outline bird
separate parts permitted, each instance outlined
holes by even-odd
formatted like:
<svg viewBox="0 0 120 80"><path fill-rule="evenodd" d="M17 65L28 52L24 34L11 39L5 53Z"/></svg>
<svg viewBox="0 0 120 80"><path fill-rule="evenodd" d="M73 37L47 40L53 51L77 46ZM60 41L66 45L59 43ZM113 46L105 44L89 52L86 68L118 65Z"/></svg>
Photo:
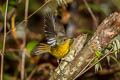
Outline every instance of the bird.
<svg viewBox="0 0 120 80"><path fill-rule="evenodd" d="M55 15L53 14L49 14L51 13L44 15L44 30L47 41L47 43L40 43L37 47L34 52L35 55L39 55L45 53L49 53L58 59L60 59L64 57L69 51L70 49L70 45L71 39L66 36L64 26L62 24L58 23L56 23Z"/></svg>

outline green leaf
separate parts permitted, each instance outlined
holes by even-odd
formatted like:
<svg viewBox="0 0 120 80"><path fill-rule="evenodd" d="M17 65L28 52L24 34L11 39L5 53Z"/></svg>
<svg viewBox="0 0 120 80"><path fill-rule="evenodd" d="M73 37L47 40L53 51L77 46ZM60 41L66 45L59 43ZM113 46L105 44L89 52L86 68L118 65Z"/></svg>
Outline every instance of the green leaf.
<svg viewBox="0 0 120 80"><path fill-rule="evenodd" d="M117 49L118 51L117 47L117 43L116 45L115 41L113 41L113 50L116 52L114 52L116 59L117 57Z"/></svg>
<svg viewBox="0 0 120 80"><path fill-rule="evenodd" d="M99 63L98 65L97 63L95 66L95 72L98 72L100 67Z"/></svg>
<svg viewBox="0 0 120 80"><path fill-rule="evenodd" d="M38 46L39 41L30 41L27 45L26 47L28 52L31 53L32 51L36 46L37 44Z"/></svg>
<svg viewBox="0 0 120 80"><path fill-rule="evenodd" d="M101 52L97 50L96 53L96 55L99 59L102 55L102 53Z"/></svg>
<svg viewBox="0 0 120 80"><path fill-rule="evenodd" d="M120 64L120 62L116 59L117 58L111 55L111 57L119 66Z"/></svg>
<svg viewBox="0 0 120 80"><path fill-rule="evenodd" d="M101 71L102 69L102 64L101 66L100 62L96 64L95 67L95 72L98 72L100 68Z"/></svg>
<svg viewBox="0 0 120 80"><path fill-rule="evenodd" d="M110 65L110 56L106 56L108 64Z"/></svg>
<svg viewBox="0 0 120 80"><path fill-rule="evenodd" d="M115 41L116 41L117 50L119 51L117 51L119 54L120 48L120 40L116 39Z"/></svg>

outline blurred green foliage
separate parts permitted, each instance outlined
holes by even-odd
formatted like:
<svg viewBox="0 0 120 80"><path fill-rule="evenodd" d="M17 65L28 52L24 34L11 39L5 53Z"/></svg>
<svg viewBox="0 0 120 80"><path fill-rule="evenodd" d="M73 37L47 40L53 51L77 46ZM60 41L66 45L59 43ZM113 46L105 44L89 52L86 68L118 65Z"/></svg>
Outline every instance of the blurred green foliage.
<svg viewBox="0 0 120 80"><path fill-rule="evenodd" d="M9 0L8 5L8 12L12 10L10 9L14 9L12 8L16 7L16 0ZM5 12L6 7L6 3L5 2L2 6L2 11L1 9L3 15Z"/></svg>
<svg viewBox="0 0 120 80"><path fill-rule="evenodd" d="M0 49L2 49L2 42L0 40Z"/></svg>
<svg viewBox="0 0 120 80"><path fill-rule="evenodd" d="M120 10L120 0L112 0L112 1L119 10Z"/></svg>
<svg viewBox="0 0 120 80"><path fill-rule="evenodd" d="M31 42L27 43L26 50L27 48L28 53L31 53L34 48L39 44L39 41L33 40L35 41L29 41Z"/></svg>
<svg viewBox="0 0 120 80"><path fill-rule="evenodd" d="M8 74L4 74L3 79L4 80L11 80L11 76Z"/></svg>
<svg viewBox="0 0 120 80"><path fill-rule="evenodd" d="M98 12L104 15L105 15L105 13L103 9L102 9L100 5L92 4L88 4L91 9L95 12ZM87 9L85 5L80 5L79 8L81 10Z"/></svg>

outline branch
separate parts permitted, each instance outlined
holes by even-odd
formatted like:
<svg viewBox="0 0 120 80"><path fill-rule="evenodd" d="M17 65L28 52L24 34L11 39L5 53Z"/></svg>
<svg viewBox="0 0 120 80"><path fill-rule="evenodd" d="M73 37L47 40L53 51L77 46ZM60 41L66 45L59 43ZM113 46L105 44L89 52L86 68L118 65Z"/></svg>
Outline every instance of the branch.
<svg viewBox="0 0 120 80"><path fill-rule="evenodd" d="M22 65L21 69L22 67L21 72L21 80L22 80L26 79L24 78L25 74L24 75L25 71L25 57L26 49L25 51L26 41L26 34L28 19L27 21L28 14L29 0L26 0L25 7L25 19L24 32L23 44L23 48L22 59L22 63L21 67Z"/></svg>
<svg viewBox="0 0 120 80"><path fill-rule="evenodd" d="M90 41L89 39L89 41L82 50L81 50L74 48L76 49L75 52L72 52L73 53L77 54L76 55L76 56L72 56L70 52L67 54L71 55L72 57L69 57L73 59L74 60L70 61L70 63L63 61L60 63L60 65L51 76L49 80L72 80L77 78L81 72L86 66L87 65L92 61L90 60L93 60L96 56L95 54L96 50L102 51L114 37L118 35L120 31L120 13L115 12L115 13L112 14L103 21L98 27L95 33L91 39ZM81 46L79 42L79 45L77 45L77 48ZM65 63L64 65L61 63ZM76 39L79 40L79 39L80 38ZM73 46L76 47L76 45Z"/></svg>
<svg viewBox="0 0 120 80"><path fill-rule="evenodd" d="M84 3L88 10L88 11L90 14L93 20L95 28L96 27L98 26L98 21L93 12L89 6L86 0L83 0Z"/></svg>
<svg viewBox="0 0 120 80"><path fill-rule="evenodd" d="M1 56L1 80L3 80L3 71L4 67L3 69L4 65L4 56L5 50L6 38L6 29L7 17L8 5L8 0L6 2L6 5L5 13L4 22L4 33L3 46Z"/></svg>

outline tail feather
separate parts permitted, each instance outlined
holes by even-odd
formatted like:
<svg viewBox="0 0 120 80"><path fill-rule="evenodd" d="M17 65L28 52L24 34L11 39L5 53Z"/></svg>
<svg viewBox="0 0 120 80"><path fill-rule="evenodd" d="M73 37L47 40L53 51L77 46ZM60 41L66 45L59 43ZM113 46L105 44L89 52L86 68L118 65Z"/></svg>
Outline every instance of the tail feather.
<svg viewBox="0 0 120 80"><path fill-rule="evenodd" d="M34 51L35 56L36 55L39 55L45 53L50 53L51 46L48 45L43 43L40 43L38 47L37 45L37 47Z"/></svg>

